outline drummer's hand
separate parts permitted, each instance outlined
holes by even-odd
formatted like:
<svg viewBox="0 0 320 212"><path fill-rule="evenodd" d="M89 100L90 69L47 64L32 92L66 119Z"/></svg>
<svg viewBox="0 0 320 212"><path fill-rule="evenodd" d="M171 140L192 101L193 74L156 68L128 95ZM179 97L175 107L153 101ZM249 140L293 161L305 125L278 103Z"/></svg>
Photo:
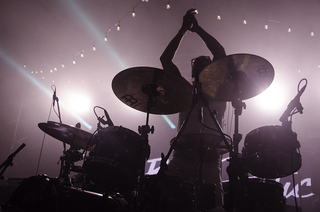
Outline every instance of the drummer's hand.
<svg viewBox="0 0 320 212"><path fill-rule="evenodd" d="M197 12L195 12L190 16L190 20L192 24L192 28L191 26L190 31L195 32L199 27L198 22L195 16L196 13L197 15Z"/></svg>
<svg viewBox="0 0 320 212"><path fill-rule="evenodd" d="M195 9L191 9L187 11L183 18L183 22L180 30L181 31L184 33L192 27L192 23L190 19L193 15L194 17L195 11Z"/></svg>

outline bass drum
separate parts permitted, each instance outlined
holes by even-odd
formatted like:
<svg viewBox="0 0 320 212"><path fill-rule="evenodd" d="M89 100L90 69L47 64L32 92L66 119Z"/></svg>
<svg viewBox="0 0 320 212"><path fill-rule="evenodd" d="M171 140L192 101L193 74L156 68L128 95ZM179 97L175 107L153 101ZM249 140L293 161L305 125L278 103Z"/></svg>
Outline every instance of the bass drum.
<svg viewBox="0 0 320 212"><path fill-rule="evenodd" d="M132 191L137 181L141 165L143 161L143 143L140 135L123 127L111 126L104 129L94 136L93 140L96 147L90 153L84 164L84 169L88 176L89 180L102 187L111 191L122 192Z"/></svg>
<svg viewBox="0 0 320 212"><path fill-rule="evenodd" d="M263 178L278 178L285 177L292 174L300 169L301 165L300 144L297 138L297 134L288 129L281 126L265 126L256 129L252 131L246 136L244 144L243 155L245 165L247 166L250 173L255 176Z"/></svg>
<svg viewBox="0 0 320 212"><path fill-rule="evenodd" d="M123 212L130 211L129 205L122 197L108 196L88 191L83 191L59 185L59 180L50 178L44 175L40 176L33 176L22 181L22 182L17 188L8 201L2 208L4 212L20 211L27 212L68 212L72 211L83 212L93 211L98 212L105 212L109 211L111 212L118 211Z"/></svg>
<svg viewBox="0 0 320 212"><path fill-rule="evenodd" d="M264 180L258 179L250 179L246 182L241 182L243 183L238 182L237 191L237 201L232 201L234 202L233 206L237 212L284 212L286 204L286 200L283 194L284 190L282 184L271 180ZM231 206L231 194L230 192L231 186L229 182L223 182L224 194L224 203L225 207Z"/></svg>
<svg viewBox="0 0 320 212"><path fill-rule="evenodd" d="M163 180L159 180L157 175L147 175L144 180L147 191L145 197L144 212L196 212L196 204L201 205L201 208L205 210L212 210L215 206L215 184L204 184L202 188L201 192L196 193L197 190L194 182L189 180L174 176L165 176ZM199 198L197 202L197 197Z"/></svg>

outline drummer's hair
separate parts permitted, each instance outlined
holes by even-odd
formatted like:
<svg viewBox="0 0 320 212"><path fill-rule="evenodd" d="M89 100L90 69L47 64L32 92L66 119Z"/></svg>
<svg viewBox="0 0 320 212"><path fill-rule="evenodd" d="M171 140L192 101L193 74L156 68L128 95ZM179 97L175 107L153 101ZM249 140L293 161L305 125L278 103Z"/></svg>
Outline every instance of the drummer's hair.
<svg viewBox="0 0 320 212"><path fill-rule="evenodd" d="M199 74L200 72L201 71L208 65L212 62L211 58L208 56L200 56L191 60L192 73L192 77L195 78L196 74ZM195 70L196 64L199 64L199 66L201 70ZM196 72L198 73L195 73Z"/></svg>

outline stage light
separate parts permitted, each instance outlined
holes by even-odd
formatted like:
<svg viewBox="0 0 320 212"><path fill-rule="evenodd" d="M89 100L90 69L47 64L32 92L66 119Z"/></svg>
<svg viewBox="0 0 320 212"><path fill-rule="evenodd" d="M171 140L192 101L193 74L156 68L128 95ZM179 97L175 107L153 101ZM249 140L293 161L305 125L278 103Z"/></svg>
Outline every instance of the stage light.
<svg viewBox="0 0 320 212"><path fill-rule="evenodd" d="M82 93L70 93L68 96L67 100L65 100L66 104L67 107L71 110L79 114L79 115L87 112L91 112L91 108L90 105L91 103L90 98Z"/></svg>
<svg viewBox="0 0 320 212"><path fill-rule="evenodd" d="M285 94L282 87L284 86L282 85L278 85L275 83L273 83L270 87L253 99L253 100L257 106L261 109L265 111L272 112L279 111L285 108L286 103L284 100L286 95Z"/></svg>
<svg viewBox="0 0 320 212"><path fill-rule="evenodd" d="M172 129L175 129L176 127L172 122L166 115L162 115L162 116L164 119Z"/></svg>

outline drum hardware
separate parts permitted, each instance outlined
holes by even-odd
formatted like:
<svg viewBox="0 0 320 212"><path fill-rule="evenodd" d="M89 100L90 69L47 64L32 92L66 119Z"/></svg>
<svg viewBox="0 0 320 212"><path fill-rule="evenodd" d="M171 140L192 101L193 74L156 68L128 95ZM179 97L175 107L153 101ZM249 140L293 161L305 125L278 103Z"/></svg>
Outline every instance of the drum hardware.
<svg viewBox="0 0 320 212"><path fill-rule="evenodd" d="M78 152L80 149L91 150L95 147L94 146L88 145L91 138L92 138L92 134L88 132L81 129L80 128L79 124L76 125L77 127L51 121L47 121L47 123L38 123L38 127L47 134L58 140L63 142L64 148L63 154L60 158L59 162L61 163L59 178L62 183L66 185L71 185L70 172L79 168L74 165L75 161L76 162L83 160L83 153ZM69 144L70 148L66 150L65 144Z"/></svg>
<svg viewBox="0 0 320 212"><path fill-rule="evenodd" d="M148 133L154 133L154 127L149 127L149 114L171 114L179 112L186 108L191 104L192 92L192 88L186 80L164 71L160 69L147 67L136 67L127 69L117 74L112 81L112 87L115 94L122 102L135 109L147 113L146 124L138 128L143 142L143 153L144 157L142 157L139 180L139 184L137 206L137 211L142 211L145 204L145 198L143 198L143 193L149 192L143 188L144 184L144 180L145 158L149 157L150 149L148 142ZM161 162L163 167L165 163ZM150 188L155 185L151 184Z"/></svg>
<svg viewBox="0 0 320 212"><path fill-rule="evenodd" d="M238 177L247 179L247 175L239 160L239 153L238 146L243 136L239 132L239 117L242 113L242 109L246 107L242 100L248 99L257 95L269 87L273 80L274 76L274 71L272 65L266 60L256 55L244 54L233 54L235 55L230 55L216 61L207 66L199 75L199 81L202 83L203 93L212 98L218 100L231 101L233 108L234 106L235 122L233 140L234 150L230 149L230 153L229 165L227 168L227 172L229 176L230 184L230 199L229 204L225 206L227 211L233 211L237 201L237 185Z"/></svg>

